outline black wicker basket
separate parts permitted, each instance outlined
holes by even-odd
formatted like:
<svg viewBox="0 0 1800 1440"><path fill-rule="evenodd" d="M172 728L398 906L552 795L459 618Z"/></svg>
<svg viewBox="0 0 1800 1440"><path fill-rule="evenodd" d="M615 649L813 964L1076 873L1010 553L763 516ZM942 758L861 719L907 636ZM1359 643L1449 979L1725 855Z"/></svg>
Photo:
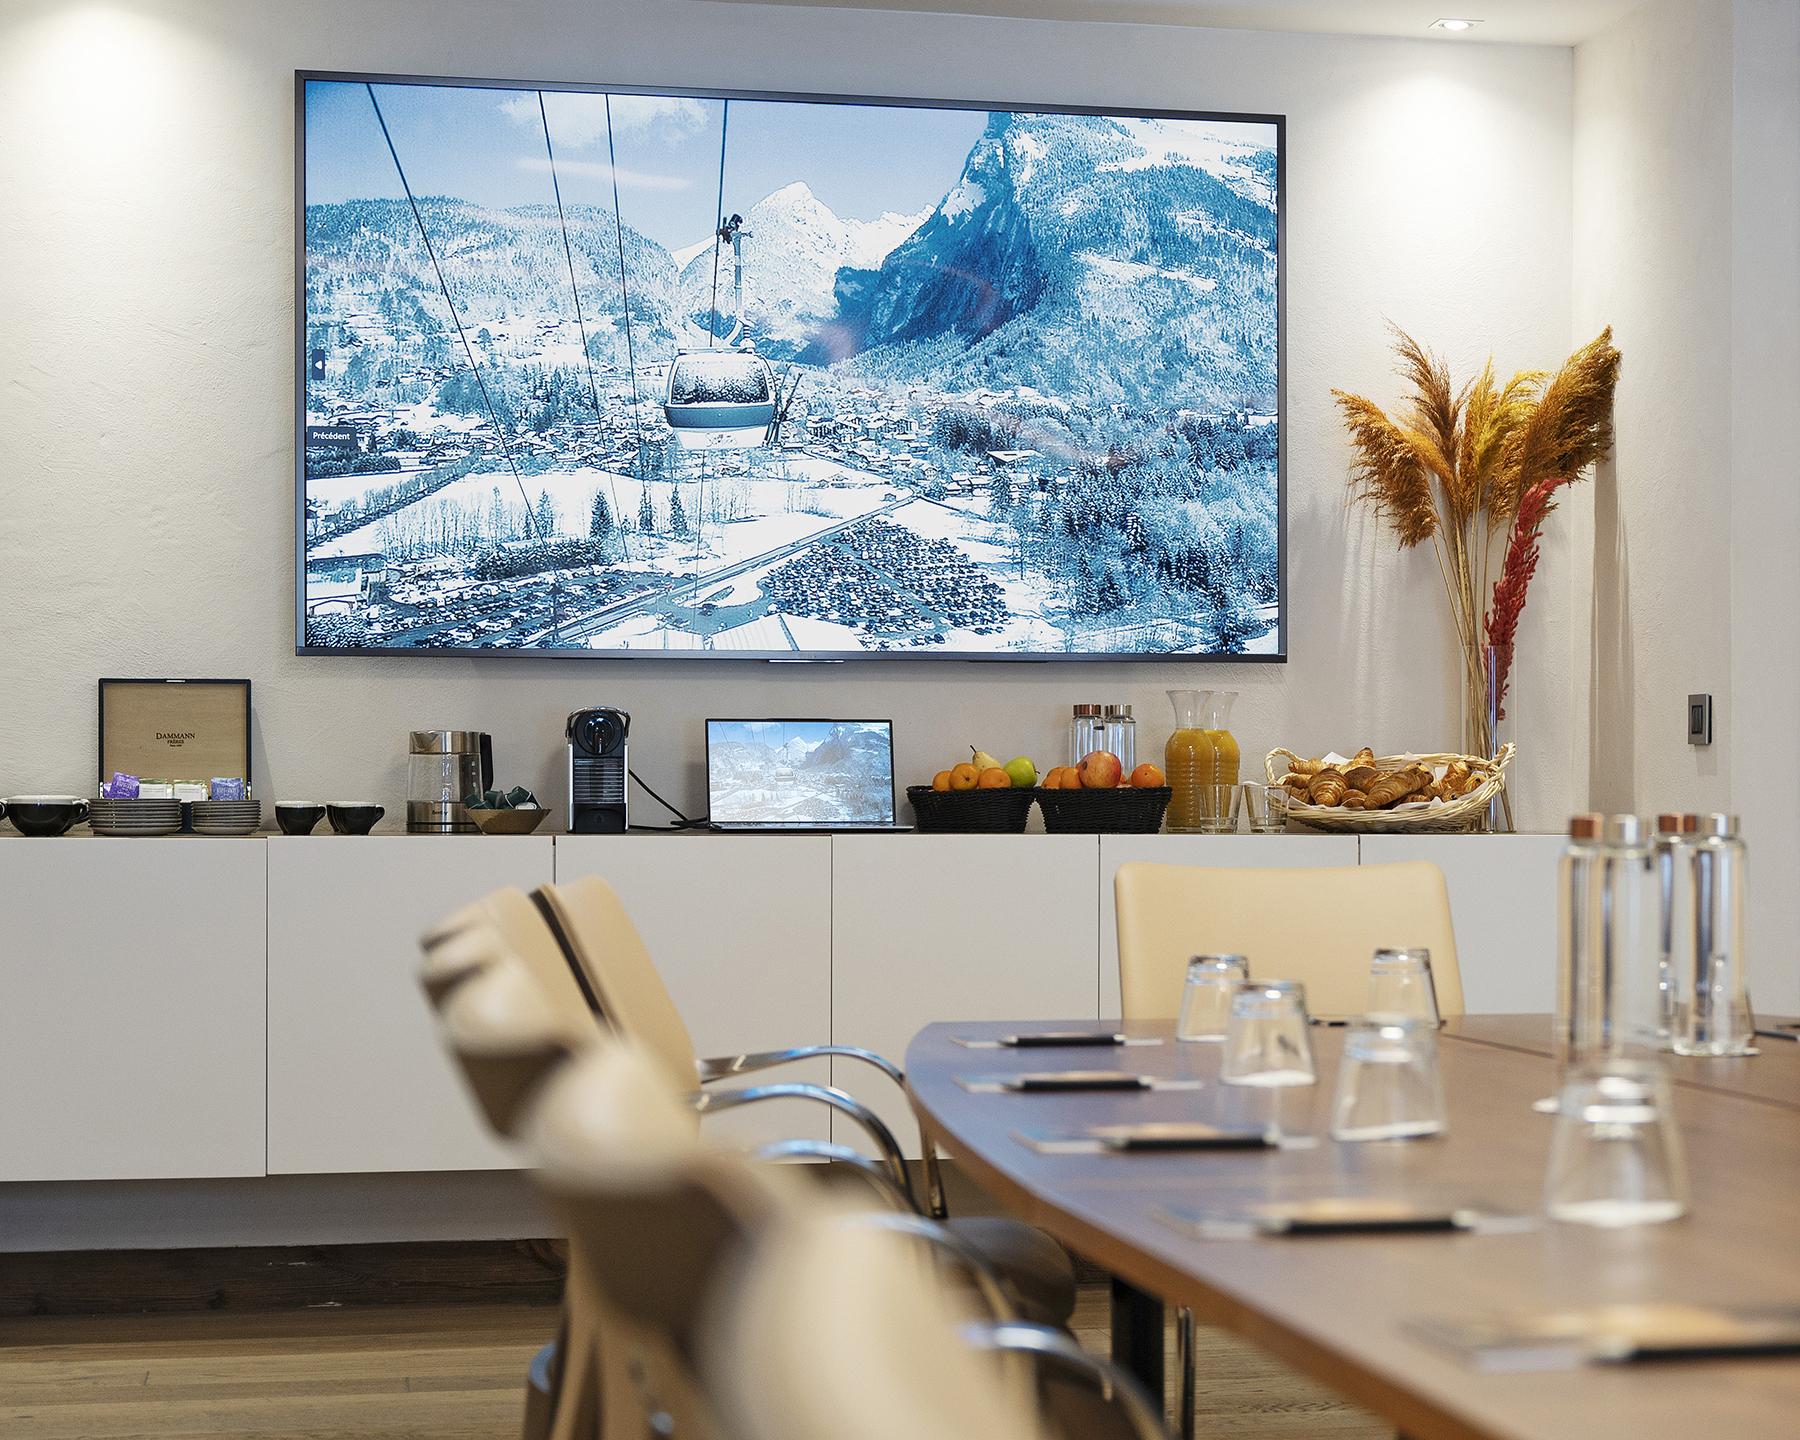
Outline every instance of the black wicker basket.
<svg viewBox="0 0 1800 1440"><path fill-rule="evenodd" d="M1058 834L1131 833L1155 833L1160 830L1172 793L1169 787L1121 788L1108 789L1048 789L1038 791L1038 800L1044 814L1047 833Z"/></svg>
<svg viewBox="0 0 1800 1440"><path fill-rule="evenodd" d="M907 786L906 794L915 814L918 831L929 833L1022 833L1026 827L1031 807L1039 792L1033 788L1001 788L960 791L937 791L928 785Z"/></svg>

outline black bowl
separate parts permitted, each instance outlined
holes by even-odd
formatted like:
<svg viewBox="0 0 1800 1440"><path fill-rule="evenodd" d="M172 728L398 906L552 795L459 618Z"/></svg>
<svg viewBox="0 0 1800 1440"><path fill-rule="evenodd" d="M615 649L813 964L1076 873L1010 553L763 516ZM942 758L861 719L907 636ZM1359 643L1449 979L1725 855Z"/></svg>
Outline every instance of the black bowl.
<svg viewBox="0 0 1800 1440"><path fill-rule="evenodd" d="M292 836L303 836L309 834L326 814L326 807L322 804L307 802L277 802L275 812L278 825L282 833Z"/></svg>
<svg viewBox="0 0 1800 1440"><path fill-rule="evenodd" d="M23 796L7 798L4 812L21 834L36 837L60 836L88 817L89 807L84 799L70 796Z"/></svg>
<svg viewBox="0 0 1800 1440"><path fill-rule="evenodd" d="M326 805L326 813L332 830L339 835L367 835L385 814L384 806L370 802L337 802Z"/></svg>

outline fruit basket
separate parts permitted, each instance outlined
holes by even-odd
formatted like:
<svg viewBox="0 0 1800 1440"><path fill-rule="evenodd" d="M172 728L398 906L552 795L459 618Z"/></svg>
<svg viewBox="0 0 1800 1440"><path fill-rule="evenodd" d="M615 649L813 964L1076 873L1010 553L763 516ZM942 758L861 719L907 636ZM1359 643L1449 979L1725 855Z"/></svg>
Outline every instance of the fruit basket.
<svg viewBox="0 0 1800 1440"><path fill-rule="evenodd" d="M1173 792L1169 786L1151 787L1072 789L1043 789L1037 793L1047 832L1061 834L1158 833Z"/></svg>
<svg viewBox="0 0 1800 1440"><path fill-rule="evenodd" d="M907 798L913 809L919 832L929 833L1022 833L1025 829L1033 802L1040 797L1035 788L997 788L960 791L939 791L928 785L913 785L906 788Z"/></svg>
<svg viewBox="0 0 1800 1440"><path fill-rule="evenodd" d="M1505 771L1517 752L1510 742L1493 759L1447 754L1378 757L1366 762L1379 771L1390 772L1413 766L1436 769L1461 761L1479 781L1474 788L1453 799L1427 804L1406 805L1395 809L1348 809L1289 800L1286 812L1290 821L1316 830L1350 834L1399 833L1464 833L1481 829L1492 801L1505 789ZM1267 755L1264 769L1272 786L1301 756L1279 747Z"/></svg>

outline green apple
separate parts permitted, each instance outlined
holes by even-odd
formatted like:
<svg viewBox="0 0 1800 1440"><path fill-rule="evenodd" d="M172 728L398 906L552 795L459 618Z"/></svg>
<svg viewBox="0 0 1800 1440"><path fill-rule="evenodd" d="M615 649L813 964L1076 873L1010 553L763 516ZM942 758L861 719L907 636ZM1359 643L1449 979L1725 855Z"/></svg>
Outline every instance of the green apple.
<svg viewBox="0 0 1800 1440"><path fill-rule="evenodd" d="M1002 767L1011 780L1013 788L1031 788L1037 783L1038 773L1034 763L1029 757L1019 756L1009 761Z"/></svg>

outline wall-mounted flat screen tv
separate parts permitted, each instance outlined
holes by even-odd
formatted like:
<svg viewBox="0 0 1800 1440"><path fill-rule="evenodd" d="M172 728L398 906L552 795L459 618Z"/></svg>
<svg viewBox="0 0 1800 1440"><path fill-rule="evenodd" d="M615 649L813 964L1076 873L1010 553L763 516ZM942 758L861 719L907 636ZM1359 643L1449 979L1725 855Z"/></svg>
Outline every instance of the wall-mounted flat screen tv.
<svg viewBox="0 0 1800 1440"><path fill-rule="evenodd" d="M1282 120L1267 116L1096 111L303 73L298 79L297 644L302 652L640 654L760 658L1280 658L1283 653Z"/></svg>

